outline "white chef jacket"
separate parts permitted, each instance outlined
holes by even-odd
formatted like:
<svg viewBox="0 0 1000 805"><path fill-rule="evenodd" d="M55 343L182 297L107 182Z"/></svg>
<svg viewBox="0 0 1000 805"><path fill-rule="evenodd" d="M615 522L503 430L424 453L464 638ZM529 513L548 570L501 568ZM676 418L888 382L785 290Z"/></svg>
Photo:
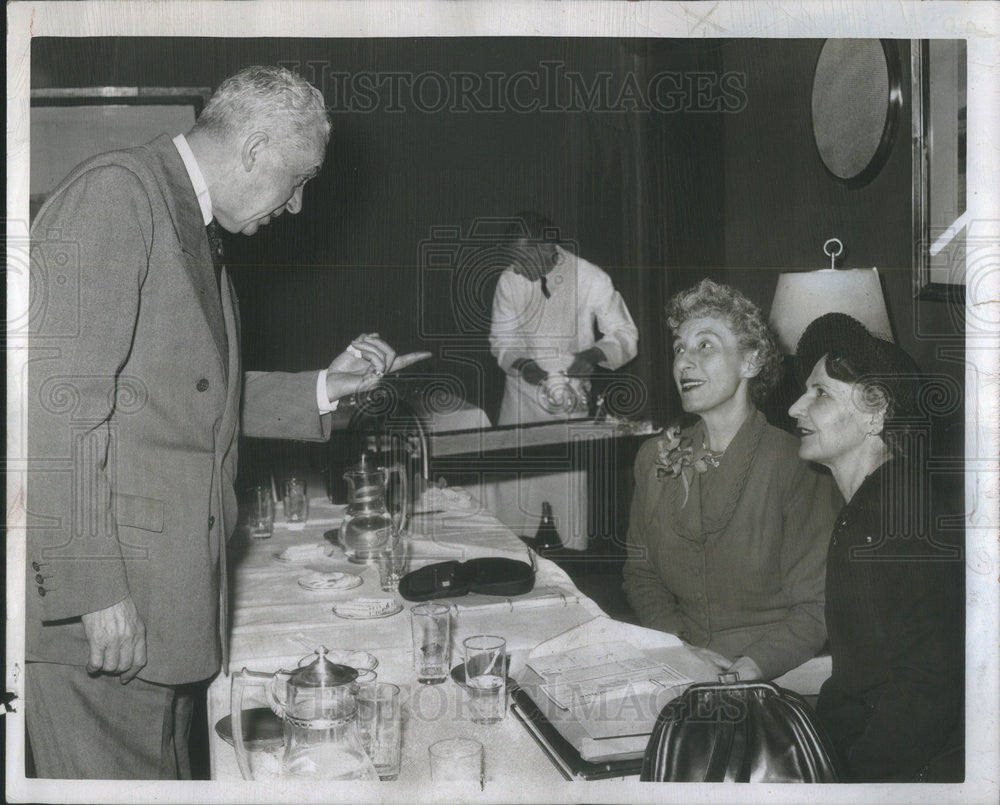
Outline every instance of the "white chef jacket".
<svg viewBox="0 0 1000 805"><path fill-rule="evenodd" d="M500 276L494 298L490 339L491 349L505 375L505 390L499 420L500 425L562 419L586 414L590 381L562 376L577 353L597 345L607 357L600 365L615 370L637 355L638 331L621 295L615 290L609 276L597 266L557 246L561 259L546 276L550 298L544 297L539 280L531 281L509 268ZM550 375L550 380L540 386L528 384L511 365L519 358L531 358ZM595 325L602 335L596 339Z"/></svg>
<svg viewBox="0 0 1000 805"><path fill-rule="evenodd" d="M492 352L506 375L504 395L498 424L505 425L586 417L590 385L587 379L566 377L565 373L576 353L597 345L607 357L600 365L615 370L637 355L638 331L621 296L614 288L609 276L599 267L557 246L560 259L546 277L549 299L544 296L539 280L531 281L508 268L499 279L494 298L490 340ZM588 497L585 471L569 469L565 472L529 477L499 477L484 491L488 505L500 520L519 533L531 537L537 529L543 502L551 503L556 525L565 547L585 550L588 541L587 522ZM520 358L533 358L551 377L539 387L527 383L511 365ZM601 332L598 340L595 327Z"/></svg>

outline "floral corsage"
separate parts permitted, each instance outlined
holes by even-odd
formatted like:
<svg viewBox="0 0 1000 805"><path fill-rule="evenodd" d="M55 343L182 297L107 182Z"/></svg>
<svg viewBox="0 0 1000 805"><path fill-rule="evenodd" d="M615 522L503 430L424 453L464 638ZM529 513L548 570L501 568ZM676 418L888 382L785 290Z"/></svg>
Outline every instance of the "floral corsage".
<svg viewBox="0 0 1000 805"><path fill-rule="evenodd" d="M684 486L684 499L681 506L685 505L689 495L690 487L696 473L704 473L711 467L718 467L722 453L710 451L704 443L699 449L694 448L691 438L682 436L680 427L674 426L667 429L657 443L658 455L655 467L658 480L666 477L681 478Z"/></svg>

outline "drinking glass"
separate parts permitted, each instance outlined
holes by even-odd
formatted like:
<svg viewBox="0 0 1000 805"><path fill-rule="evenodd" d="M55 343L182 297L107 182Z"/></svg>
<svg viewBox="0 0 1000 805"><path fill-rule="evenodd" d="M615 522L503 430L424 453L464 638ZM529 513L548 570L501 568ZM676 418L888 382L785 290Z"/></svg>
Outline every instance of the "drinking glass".
<svg viewBox="0 0 1000 805"><path fill-rule="evenodd" d="M440 684L446 680L450 669L451 639L451 607L438 603L424 603L411 607L411 620L414 668L417 675L417 681L422 684Z"/></svg>
<svg viewBox="0 0 1000 805"><path fill-rule="evenodd" d="M273 531L273 523L274 513L271 487L257 486L250 489L250 507L248 520L249 534L252 539L258 540L271 538Z"/></svg>
<svg viewBox="0 0 1000 805"><path fill-rule="evenodd" d="M377 683L377 673L372 670L358 670L358 675L355 680L351 684L351 689L356 697L369 693L374 688Z"/></svg>
<svg viewBox="0 0 1000 805"><path fill-rule="evenodd" d="M484 749L480 742L465 738L452 738L436 742L429 747L431 781L474 781L483 786L485 773L484 764Z"/></svg>
<svg viewBox="0 0 1000 805"><path fill-rule="evenodd" d="M388 683L377 683L361 690L357 696L359 712L359 728L363 744L381 780L394 780L398 777L401 757L401 736L402 732L399 687Z"/></svg>
<svg viewBox="0 0 1000 805"><path fill-rule="evenodd" d="M388 592L396 592L402 577L406 572L408 563L409 545L408 541L402 533L395 538L391 539L384 549L379 553L377 559L381 590Z"/></svg>
<svg viewBox="0 0 1000 805"><path fill-rule="evenodd" d="M506 712L506 643L504 638L493 635L476 635L463 640L465 661L464 666L467 691L471 698L472 708L472 721L481 724L494 724L502 720Z"/></svg>
<svg viewBox="0 0 1000 805"><path fill-rule="evenodd" d="M289 526L293 528L303 528L308 516L308 502L306 496L306 486L303 480L292 478L285 482L283 504L285 519Z"/></svg>

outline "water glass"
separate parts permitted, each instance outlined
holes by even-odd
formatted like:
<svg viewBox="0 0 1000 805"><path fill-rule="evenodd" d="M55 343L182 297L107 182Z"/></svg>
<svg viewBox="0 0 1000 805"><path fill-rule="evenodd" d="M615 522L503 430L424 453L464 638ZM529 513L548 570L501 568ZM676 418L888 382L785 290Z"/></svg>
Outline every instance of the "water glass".
<svg viewBox="0 0 1000 805"><path fill-rule="evenodd" d="M271 487L257 486L250 490L248 525L251 539L259 540L271 538L273 532L273 526L274 512Z"/></svg>
<svg viewBox="0 0 1000 805"><path fill-rule="evenodd" d="M411 607L411 622L414 666L417 676L417 681L422 684L439 684L444 682L448 676L450 669L451 639L451 607L438 603L424 603Z"/></svg>
<svg viewBox="0 0 1000 805"><path fill-rule="evenodd" d="M399 687L388 683L378 683L361 690L357 696L359 719L359 730L363 744L381 780L395 780L398 776L400 767L402 723L400 706Z"/></svg>
<svg viewBox="0 0 1000 805"><path fill-rule="evenodd" d="M458 781L477 782L481 788L484 784L485 771L484 766L484 750L482 744L475 740L464 738L452 738L436 742L429 747L431 781Z"/></svg>
<svg viewBox="0 0 1000 805"><path fill-rule="evenodd" d="M308 505L305 482L299 479L291 478L285 482L283 503L285 519L289 526L301 528L305 525L308 515Z"/></svg>
<svg viewBox="0 0 1000 805"><path fill-rule="evenodd" d="M472 722L482 724L495 724L502 720L506 712L506 677L507 663L505 638L493 635L476 635L463 640L465 662L464 666L466 686L472 705Z"/></svg>
<svg viewBox="0 0 1000 805"><path fill-rule="evenodd" d="M406 574L409 556L409 542L401 533L395 539L391 539L384 549L379 552L377 559L381 590L388 592L397 592L401 578Z"/></svg>
<svg viewBox="0 0 1000 805"><path fill-rule="evenodd" d="M377 683L377 674L374 670L359 669L357 677L351 684L351 691L356 697L369 694L373 690Z"/></svg>

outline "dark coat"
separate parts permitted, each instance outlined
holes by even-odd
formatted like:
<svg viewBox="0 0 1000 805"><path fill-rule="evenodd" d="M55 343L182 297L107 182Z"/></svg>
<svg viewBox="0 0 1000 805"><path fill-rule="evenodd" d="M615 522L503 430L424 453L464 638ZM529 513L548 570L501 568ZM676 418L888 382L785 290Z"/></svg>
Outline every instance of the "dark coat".
<svg viewBox="0 0 1000 805"><path fill-rule="evenodd" d="M964 564L958 540L939 541L932 511L925 510L930 490L917 494L922 478L912 465L893 459L868 476L838 516L828 550L825 610L832 657L832 674L822 687L817 709L853 781L898 781L916 778L930 763L925 779L945 779L961 773L963 735L964 629Z"/></svg>

